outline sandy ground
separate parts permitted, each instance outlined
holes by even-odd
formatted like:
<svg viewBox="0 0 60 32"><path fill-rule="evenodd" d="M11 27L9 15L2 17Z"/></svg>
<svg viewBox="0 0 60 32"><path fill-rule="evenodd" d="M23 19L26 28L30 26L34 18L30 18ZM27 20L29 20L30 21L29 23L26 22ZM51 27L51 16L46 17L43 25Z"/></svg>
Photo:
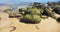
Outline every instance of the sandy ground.
<svg viewBox="0 0 60 32"><path fill-rule="evenodd" d="M48 19L42 19L42 21L39 24L25 24L25 23L21 23L21 22L19 22L19 19L16 18L6 18L7 17L4 13L5 16L4 16L1 14L0 17L3 17L2 19L5 19L0 21L0 23L1 23L1 21L2 21L3 24L0 24L1 27L0 28L0 32L10 32L12 30L12 28L8 26L15 26L17 28L14 31L11 32L60 32L60 29L59 28L60 28L60 24L59 23L58 24L56 20L53 19L50 17ZM6 27L5 29L4 27ZM7 23L6 23L7 20ZM3 27L3 26L5 26ZM2 29L1 28L2 27ZM2 15L2 16L1 15ZM6 16L6 17L5 16ZM4 17L5 17L5 18ZM10 23L10 24L9 23ZM12 23L12 24L11 24ZM2 25L2 26L1 26Z"/></svg>

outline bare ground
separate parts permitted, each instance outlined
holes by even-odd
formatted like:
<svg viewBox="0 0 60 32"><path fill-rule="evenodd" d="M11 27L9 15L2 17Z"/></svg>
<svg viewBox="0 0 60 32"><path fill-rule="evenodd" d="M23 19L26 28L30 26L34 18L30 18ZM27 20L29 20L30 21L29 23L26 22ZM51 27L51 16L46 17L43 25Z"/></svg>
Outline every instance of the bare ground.
<svg viewBox="0 0 60 32"><path fill-rule="evenodd" d="M21 23L21 22L19 22L19 19L16 18L6 18L6 15L5 14L4 15L2 15L3 18L3 20L0 21L0 23L2 23L3 22L3 24L0 24L1 27L2 27L2 29L0 29L0 32L10 32L13 28L10 27L9 26L15 26L17 28L13 31L12 32L60 32L60 24L59 23L57 23L57 21L55 19L52 19L50 16L48 19L42 19L42 21L39 24L25 24L25 23ZM12 21L12 24L11 25L9 23L11 23L10 21ZM3 26L7 28L3 28ZM6 21L7 21L7 24L6 24ZM3 21L1 22L1 21ZM1 15L0 15L1 16ZM5 17L5 18L4 17ZM2 26L1 25L2 25ZM7 27L8 26L8 27Z"/></svg>

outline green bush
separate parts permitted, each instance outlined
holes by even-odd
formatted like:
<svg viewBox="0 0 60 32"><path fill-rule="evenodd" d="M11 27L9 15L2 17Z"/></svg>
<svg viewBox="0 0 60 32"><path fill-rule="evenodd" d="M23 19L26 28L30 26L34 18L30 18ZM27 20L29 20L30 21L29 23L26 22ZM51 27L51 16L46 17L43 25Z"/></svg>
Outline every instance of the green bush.
<svg viewBox="0 0 60 32"><path fill-rule="evenodd" d="M41 19L40 16L36 15L32 15L28 14L26 15L22 18L22 22L29 23L35 24L36 23L40 23Z"/></svg>
<svg viewBox="0 0 60 32"><path fill-rule="evenodd" d="M31 13L30 14L36 15L40 15L44 12L43 11L42 9L37 9L36 7L33 7L28 9Z"/></svg>
<svg viewBox="0 0 60 32"><path fill-rule="evenodd" d="M40 16L36 15L33 15L32 19L33 19L35 23L39 23L41 20Z"/></svg>

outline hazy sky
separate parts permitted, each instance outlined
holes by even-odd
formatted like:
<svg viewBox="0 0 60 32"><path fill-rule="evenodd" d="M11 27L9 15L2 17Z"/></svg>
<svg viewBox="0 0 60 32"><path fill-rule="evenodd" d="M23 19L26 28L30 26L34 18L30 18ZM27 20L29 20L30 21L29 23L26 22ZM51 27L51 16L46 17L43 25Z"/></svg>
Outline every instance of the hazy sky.
<svg viewBox="0 0 60 32"><path fill-rule="evenodd" d="M0 3L14 3L18 4L22 2L41 2L45 3L49 1L60 1L58 0L0 0Z"/></svg>

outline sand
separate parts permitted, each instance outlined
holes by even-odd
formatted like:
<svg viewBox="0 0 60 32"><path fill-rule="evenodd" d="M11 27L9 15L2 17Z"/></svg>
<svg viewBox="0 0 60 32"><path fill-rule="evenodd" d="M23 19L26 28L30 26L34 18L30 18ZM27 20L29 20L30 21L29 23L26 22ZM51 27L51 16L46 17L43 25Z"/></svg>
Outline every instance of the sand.
<svg viewBox="0 0 60 32"><path fill-rule="evenodd" d="M8 18L9 19L9 22L7 22L8 25L4 24L3 25L6 25L5 27L7 28L2 28L2 29L0 29L0 32L10 32L13 28L11 28L11 26L15 26L17 28L14 31L11 32L60 32L59 30L60 30L59 28L60 28L60 24L59 23L58 24L56 20L50 17L48 19L42 19L42 21L39 24L25 24L25 23L21 23L21 22L19 22L19 19L16 18ZM10 23L10 21L12 21L12 24L10 25L9 23ZM7 20L4 20L4 23L5 23L5 21L7 21ZM9 25L10 27L7 27ZM5 17L5 16L4 16Z"/></svg>

